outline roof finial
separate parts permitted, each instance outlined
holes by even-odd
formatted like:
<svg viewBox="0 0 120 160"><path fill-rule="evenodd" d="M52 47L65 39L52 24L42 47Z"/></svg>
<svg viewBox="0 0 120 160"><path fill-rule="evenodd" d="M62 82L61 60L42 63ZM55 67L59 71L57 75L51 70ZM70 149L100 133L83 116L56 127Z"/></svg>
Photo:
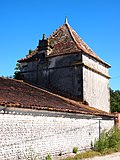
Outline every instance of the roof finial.
<svg viewBox="0 0 120 160"><path fill-rule="evenodd" d="M68 24L68 20L66 15L65 20L65 24Z"/></svg>

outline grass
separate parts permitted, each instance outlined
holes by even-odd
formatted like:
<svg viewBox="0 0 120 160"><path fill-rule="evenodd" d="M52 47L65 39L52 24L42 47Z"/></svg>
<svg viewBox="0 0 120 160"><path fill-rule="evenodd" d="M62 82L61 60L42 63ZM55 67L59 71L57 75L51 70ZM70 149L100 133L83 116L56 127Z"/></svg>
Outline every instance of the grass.
<svg viewBox="0 0 120 160"><path fill-rule="evenodd" d="M90 150L85 152L84 152L75 156L75 158L79 159L80 158L90 158L96 156L100 156L101 154L100 153L95 151Z"/></svg>
<svg viewBox="0 0 120 160"><path fill-rule="evenodd" d="M89 158L97 156L98 156L102 155L98 152L91 150L87 151L86 151L79 154L77 154L73 157L69 157L65 159L61 159L64 160L78 160L84 158Z"/></svg>

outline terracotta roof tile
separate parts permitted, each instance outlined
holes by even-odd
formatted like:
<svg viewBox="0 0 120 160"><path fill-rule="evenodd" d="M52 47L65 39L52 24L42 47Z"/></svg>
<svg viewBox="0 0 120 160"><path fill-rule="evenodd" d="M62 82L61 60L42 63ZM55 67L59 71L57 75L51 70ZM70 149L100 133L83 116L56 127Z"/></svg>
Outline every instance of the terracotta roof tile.
<svg viewBox="0 0 120 160"><path fill-rule="evenodd" d="M60 112L72 112L82 114L98 115L107 116L114 116L109 113L102 111L86 105L80 103L58 95L52 93L47 91L33 86L18 80L1 78L0 76L0 104L1 106L12 107L27 108L39 110L62 111Z"/></svg>

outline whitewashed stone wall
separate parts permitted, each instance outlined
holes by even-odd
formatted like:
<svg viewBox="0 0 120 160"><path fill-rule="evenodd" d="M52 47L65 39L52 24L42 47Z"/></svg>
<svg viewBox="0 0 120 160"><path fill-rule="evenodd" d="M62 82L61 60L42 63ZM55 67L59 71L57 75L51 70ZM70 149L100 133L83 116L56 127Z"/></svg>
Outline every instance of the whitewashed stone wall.
<svg viewBox="0 0 120 160"><path fill-rule="evenodd" d="M91 106L102 110L108 112L110 111L110 101L109 84L109 80L106 78L102 76L101 75L94 72L85 68L83 68L83 88L84 100L86 100L89 104Z"/></svg>
<svg viewBox="0 0 120 160"><path fill-rule="evenodd" d="M19 159L24 160L26 155L30 155L31 152L33 152L40 157L38 158L44 157L49 153L52 155L58 155L61 151L63 154L66 153L72 152L73 148L74 147L78 147L80 151L86 148L90 148L91 140L93 143L95 139L99 137L99 133L104 129L110 129L114 124L114 120L111 119L107 120L100 120L95 117L73 114L52 112L43 111L37 112L34 111L30 112L26 112L29 114L24 113L21 111L17 111L17 115L14 111L9 111L12 113L6 114L0 114L0 160L15 160Z"/></svg>
<svg viewBox="0 0 120 160"><path fill-rule="evenodd" d="M88 102L90 106L100 109L104 111L109 112L110 110L110 100L109 83L109 78L107 78L108 74L108 68L103 65L97 61L95 61L91 59L88 57L83 56L83 61L84 65L83 70L83 94L84 100Z"/></svg>
<svg viewBox="0 0 120 160"><path fill-rule="evenodd" d="M83 54L82 57L83 63L93 69L100 72L109 77L109 72L108 67L107 67L103 64L91 57L89 57Z"/></svg>

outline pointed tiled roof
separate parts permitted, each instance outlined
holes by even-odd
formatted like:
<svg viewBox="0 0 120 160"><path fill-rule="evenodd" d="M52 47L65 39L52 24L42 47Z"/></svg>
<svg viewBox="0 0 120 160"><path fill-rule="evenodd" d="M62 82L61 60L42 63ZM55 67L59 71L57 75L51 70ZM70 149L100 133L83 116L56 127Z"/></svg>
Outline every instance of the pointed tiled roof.
<svg viewBox="0 0 120 160"><path fill-rule="evenodd" d="M72 28L68 23L66 20L65 23L61 26L48 37L49 46L52 48L50 52L49 53L48 57L51 56L56 56L66 54L73 53L74 55L74 53L83 51L86 54L93 57L99 61L107 65L108 67L109 65L105 62L100 58L100 57L96 55L94 51L92 51L92 50L78 35ZM19 62L24 61L25 61L30 58L37 53L37 50L34 50L36 51L32 53L34 54L29 55L25 58L20 60Z"/></svg>
<svg viewBox="0 0 120 160"><path fill-rule="evenodd" d="M78 52L82 50L83 51L86 53L87 53L95 57L99 58L85 43L72 28L68 23L66 23L64 24L54 32L53 31L53 35L52 33L49 38L48 37L50 45L52 45L53 49L51 53L52 55L55 54L61 54L65 53Z"/></svg>
<svg viewBox="0 0 120 160"><path fill-rule="evenodd" d="M68 22L64 24L60 27L54 32L53 31L53 35L52 33L48 39L51 46L52 44L53 49L51 53L50 52L50 56L54 55L58 55L70 53L74 53L82 51L86 54L88 54L88 55L93 57L99 61L103 63L104 63L109 66L106 62L105 62L98 56L96 54L85 42L81 39L75 31L68 23Z"/></svg>

